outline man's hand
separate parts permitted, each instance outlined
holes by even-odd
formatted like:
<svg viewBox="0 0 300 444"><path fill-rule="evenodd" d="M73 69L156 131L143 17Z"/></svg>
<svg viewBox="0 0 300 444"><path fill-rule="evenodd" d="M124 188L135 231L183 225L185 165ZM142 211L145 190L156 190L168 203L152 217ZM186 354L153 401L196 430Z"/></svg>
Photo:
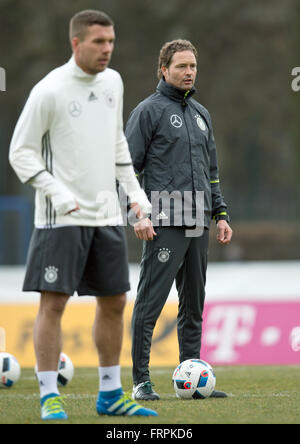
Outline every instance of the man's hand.
<svg viewBox="0 0 300 444"><path fill-rule="evenodd" d="M143 214L141 210L139 205L137 203L133 203L132 202L131 207L135 213L137 218L141 220L134 224L134 230L137 238L141 240L153 240L153 237L158 235L157 234L154 230L153 225L151 220Z"/></svg>
<svg viewBox="0 0 300 444"><path fill-rule="evenodd" d="M152 222L149 218L145 218L138 222L134 225L134 230L137 238L139 239L148 241L149 240L153 240L154 236L157 236L157 234L154 230Z"/></svg>
<svg viewBox="0 0 300 444"><path fill-rule="evenodd" d="M219 243L225 245L230 243L232 236L233 232L228 223L224 220L220 220L217 224L217 231L218 229L217 239Z"/></svg>

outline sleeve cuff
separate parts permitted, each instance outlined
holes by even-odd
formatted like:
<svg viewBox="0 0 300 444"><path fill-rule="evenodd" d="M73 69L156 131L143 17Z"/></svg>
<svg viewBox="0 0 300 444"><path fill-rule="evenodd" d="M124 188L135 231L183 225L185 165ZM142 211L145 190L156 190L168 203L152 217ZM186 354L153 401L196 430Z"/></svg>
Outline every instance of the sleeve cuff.
<svg viewBox="0 0 300 444"><path fill-rule="evenodd" d="M213 216L213 221L214 219L217 224L220 220L227 220L225 221L230 222L230 218L227 212L224 211L224 212L217 213L217 214Z"/></svg>

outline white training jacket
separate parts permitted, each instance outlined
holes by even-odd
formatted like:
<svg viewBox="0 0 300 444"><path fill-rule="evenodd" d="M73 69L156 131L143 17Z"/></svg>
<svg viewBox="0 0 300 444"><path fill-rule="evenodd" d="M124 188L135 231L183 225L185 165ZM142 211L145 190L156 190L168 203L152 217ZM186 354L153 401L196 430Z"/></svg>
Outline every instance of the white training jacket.
<svg viewBox="0 0 300 444"><path fill-rule="evenodd" d="M52 227L65 225L92 226L118 225L122 222L120 206L116 189L116 178L120 182L131 202L137 202L145 213L151 213L151 205L136 179L127 142L123 130L123 82L118 72L109 68L95 76L89 75L79 68L73 56L68 63L52 71L33 88L16 126L11 143L9 158L11 165L22 182L31 184L36 190L35 215L35 227ZM76 207L77 202L81 210L65 215Z"/></svg>

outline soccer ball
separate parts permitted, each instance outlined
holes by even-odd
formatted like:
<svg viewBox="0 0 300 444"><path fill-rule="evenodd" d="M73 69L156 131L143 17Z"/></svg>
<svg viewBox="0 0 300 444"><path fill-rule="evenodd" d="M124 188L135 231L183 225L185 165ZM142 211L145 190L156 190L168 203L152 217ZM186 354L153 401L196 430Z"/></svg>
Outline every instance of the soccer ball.
<svg viewBox="0 0 300 444"><path fill-rule="evenodd" d="M212 367L205 361L197 359L183 361L175 370L172 379L175 391L177 397L183 399L203 399L209 397L212 393L216 384L216 378Z"/></svg>
<svg viewBox="0 0 300 444"><path fill-rule="evenodd" d="M73 364L71 360L65 353L61 353L59 362L58 367L58 379L57 377L58 386L63 387L70 383L73 378L74 374L74 368ZM37 375L38 368L36 363L35 368L35 375Z"/></svg>
<svg viewBox="0 0 300 444"><path fill-rule="evenodd" d="M74 368L73 364L71 360L66 354L62 353L61 352L58 368L58 385L63 387L70 383L73 378L74 374Z"/></svg>
<svg viewBox="0 0 300 444"><path fill-rule="evenodd" d="M19 379L21 374L21 368L16 358L12 354L2 352L0 355L0 388L9 388L13 386Z"/></svg>

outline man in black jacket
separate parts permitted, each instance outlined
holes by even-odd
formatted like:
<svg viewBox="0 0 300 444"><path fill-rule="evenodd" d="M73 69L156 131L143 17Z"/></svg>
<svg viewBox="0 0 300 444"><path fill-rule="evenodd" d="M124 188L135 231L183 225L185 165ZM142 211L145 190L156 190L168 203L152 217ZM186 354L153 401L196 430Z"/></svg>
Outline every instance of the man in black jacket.
<svg viewBox="0 0 300 444"><path fill-rule="evenodd" d="M226 204L221 193L215 142L210 115L204 107L192 98L195 91L194 85L197 72L197 51L189 41L175 40L164 45L160 53L158 75L160 80L156 92L138 105L130 115L126 130L126 134L136 174L143 176L143 183L145 190L153 205L151 219L144 214L134 226L136 236L144 241L140 280L132 319L133 399L157 400L160 396L153 390L149 370L150 349L154 327L168 296L175 278L179 297L178 336L180 355L180 362L190 359L200 359L202 328L202 317L205 295L209 226L212 218L216 221L218 229L218 241L224 245L229 243L232 236ZM226 393L214 391L212 397L226 397ZM163 200L167 197L168 206Z"/></svg>

